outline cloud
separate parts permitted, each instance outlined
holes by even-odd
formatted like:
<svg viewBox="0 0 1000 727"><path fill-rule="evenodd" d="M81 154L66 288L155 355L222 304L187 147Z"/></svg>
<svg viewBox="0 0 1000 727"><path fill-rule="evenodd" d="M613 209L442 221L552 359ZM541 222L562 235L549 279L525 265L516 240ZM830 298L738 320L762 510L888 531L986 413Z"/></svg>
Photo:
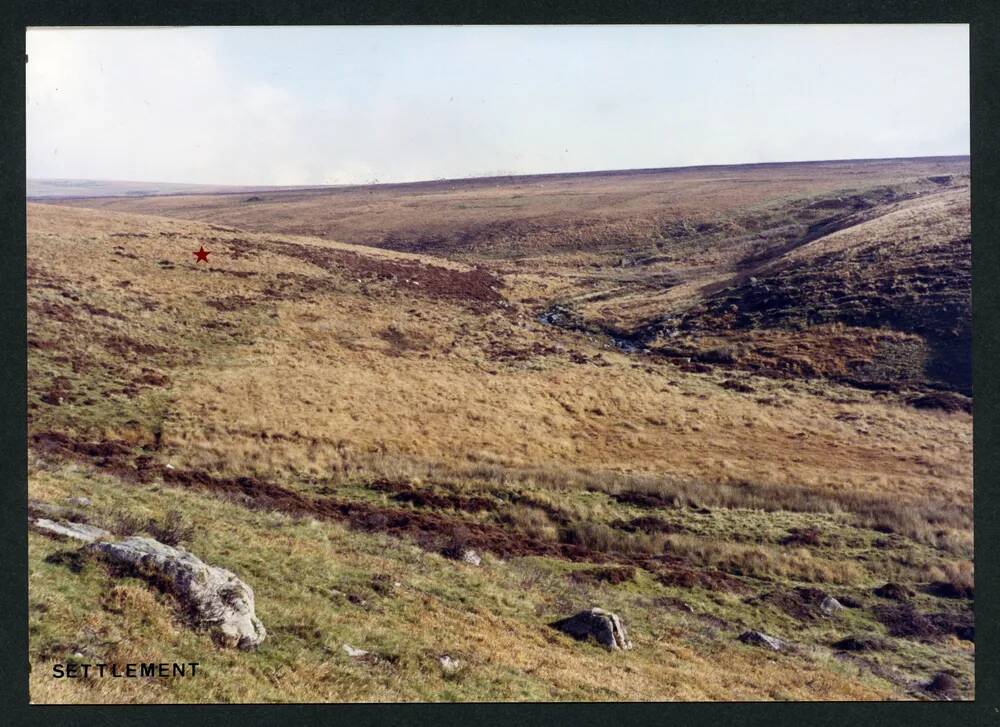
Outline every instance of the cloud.
<svg viewBox="0 0 1000 727"><path fill-rule="evenodd" d="M273 179L273 183L298 183L308 171L308 136L301 109L295 96L271 84L242 78L224 65L217 43L211 33L162 30L121 33L110 30L67 31L39 30L28 33L27 102L27 149L29 174L40 177L55 176L214 183L258 183L262 179Z"/></svg>

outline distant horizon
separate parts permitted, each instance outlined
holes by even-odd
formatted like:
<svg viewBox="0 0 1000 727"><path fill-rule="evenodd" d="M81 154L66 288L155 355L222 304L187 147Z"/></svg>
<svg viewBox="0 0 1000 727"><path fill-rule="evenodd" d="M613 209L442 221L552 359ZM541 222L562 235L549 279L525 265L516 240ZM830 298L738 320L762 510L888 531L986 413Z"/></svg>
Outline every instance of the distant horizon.
<svg viewBox="0 0 1000 727"><path fill-rule="evenodd" d="M579 175L655 172L717 168L760 167L784 165L921 160L971 159L971 154L936 154L930 155L892 157L871 157L787 160L701 164L628 168L590 169L562 171L537 172L522 174L473 175L460 177L446 177L399 181L382 181L371 183L311 184L235 184L147 179L120 179L93 177L26 177L27 182L88 182L145 185L164 185L190 187L234 188L242 190L339 188L412 185L440 182Z"/></svg>
<svg viewBox="0 0 1000 727"><path fill-rule="evenodd" d="M969 30L966 24L888 24L884 25L322 26L253 26L149 28L29 28L26 33L27 168L31 179L186 180L168 183L226 186L347 186L611 170L965 155L969 153Z"/></svg>

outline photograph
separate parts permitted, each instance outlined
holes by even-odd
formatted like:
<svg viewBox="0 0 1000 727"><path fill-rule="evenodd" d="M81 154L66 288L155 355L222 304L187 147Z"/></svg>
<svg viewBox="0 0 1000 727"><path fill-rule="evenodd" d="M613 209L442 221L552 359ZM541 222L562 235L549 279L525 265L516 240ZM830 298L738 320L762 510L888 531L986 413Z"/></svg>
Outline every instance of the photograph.
<svg viewBox="0 0 1000 727"><path fill-rule="evenodd" d="M26 655L30 704L535 703L971 701L975 699L970 24L913 24L32 26L24 30L27 336L27 526Z"/></svg>

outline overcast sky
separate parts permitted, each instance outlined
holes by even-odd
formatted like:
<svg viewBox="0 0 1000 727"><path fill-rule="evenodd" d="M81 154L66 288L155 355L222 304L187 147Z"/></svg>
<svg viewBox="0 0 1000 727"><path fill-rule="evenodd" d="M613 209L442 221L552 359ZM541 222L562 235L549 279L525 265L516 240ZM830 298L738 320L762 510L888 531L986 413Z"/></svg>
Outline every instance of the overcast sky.
<svg viewBox="0 0 1000 727"><path fill-rule="evenodd" d="M77 178L249 185L366 183L484 175L823 159L967 154L969 149L968 31L965 25L902 25L894 26L623 26L89 29L40 29L27 32L27 169L31 178Z"/></svg>

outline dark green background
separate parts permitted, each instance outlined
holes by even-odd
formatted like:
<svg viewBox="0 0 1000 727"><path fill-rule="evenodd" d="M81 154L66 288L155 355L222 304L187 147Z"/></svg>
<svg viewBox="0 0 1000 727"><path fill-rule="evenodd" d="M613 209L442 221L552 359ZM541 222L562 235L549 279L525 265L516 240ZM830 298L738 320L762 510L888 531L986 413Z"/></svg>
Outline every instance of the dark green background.
<svg viewBox="0 0 1000 727"><path fill-rule="evenodd" d="M997 244L1000 105L1000 1L971 2L819 0L733 2L589 0L578 2L396 2L377 0L347 4L309 0L62 0L4 2L0 16L2 63L0 81L0 108L2 192L0 279L0 473L0 614L4 622L0 631L0 714L11 724L214 724L269 725L285 722L319 722L349 725L421 723L467 725L502 723L517 727L554 724L770 724L778 722L801 725L897 724L916 727L928 724L1000 724L1000 679L998 675L998 523L1000 500L994 488L998 466L998 391L1000 342L996 315L1000 309L1000 249ZM26 358L24 34L25 26L63 25L450 24L599 23L862 23L933 22L969 23L971 43L974 379L975 401L974 448L976 545L977 701L964 703L632 704L311 705L173 706L28 706L26 523Z"/></svg>

